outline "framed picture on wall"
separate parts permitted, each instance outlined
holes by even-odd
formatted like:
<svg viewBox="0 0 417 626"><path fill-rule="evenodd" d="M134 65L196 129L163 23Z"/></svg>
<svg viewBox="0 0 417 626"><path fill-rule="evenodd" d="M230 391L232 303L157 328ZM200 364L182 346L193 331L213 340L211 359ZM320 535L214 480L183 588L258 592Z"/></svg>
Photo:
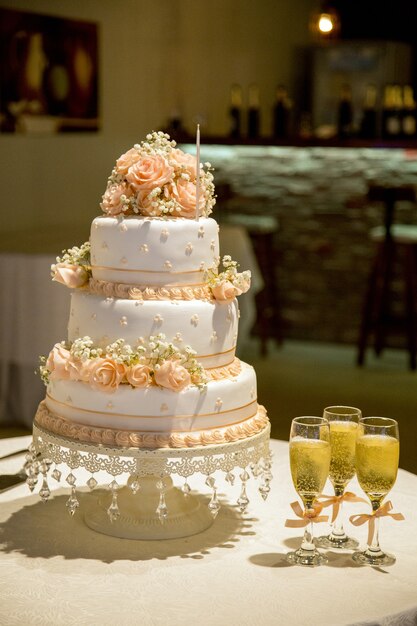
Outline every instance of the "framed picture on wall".
<svg viewBox="0 0 417 626"><path fill-rule="evenodd" d="M98 74L98 27L95 23L0 8L0 132L16 133L99 131Z"/></svg>

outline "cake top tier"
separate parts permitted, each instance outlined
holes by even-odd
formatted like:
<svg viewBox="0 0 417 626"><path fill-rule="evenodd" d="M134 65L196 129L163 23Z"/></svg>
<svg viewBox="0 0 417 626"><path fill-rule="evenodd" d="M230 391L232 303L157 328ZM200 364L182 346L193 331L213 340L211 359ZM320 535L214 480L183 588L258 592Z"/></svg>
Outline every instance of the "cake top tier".
<svg viewBox="0 0 417 626"><path fill-rule="evenodd" d="M206 163L204 168L193 155L185 153L176 147L176 142L170 140L170 136L162 132L153 132L146 135L146 140L134 146L118 158L110 176L100 205L103 213L110 216L131 215L154 217L166 216L194 219L199 216L208 217L215 203L213 177L210 164Z"/></svg>

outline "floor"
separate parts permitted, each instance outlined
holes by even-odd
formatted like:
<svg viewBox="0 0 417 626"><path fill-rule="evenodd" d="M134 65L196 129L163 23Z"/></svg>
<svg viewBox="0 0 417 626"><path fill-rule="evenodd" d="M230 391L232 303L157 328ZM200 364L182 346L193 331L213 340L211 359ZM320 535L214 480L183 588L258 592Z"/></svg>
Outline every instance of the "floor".
<svg viewBox="0 0 417 626"><path fill-rule="evenodd" d="M393 417L399 421L401 444L401 467L417 474L417 372L410 372L407 368L407 358L405 352L388 349L378 360L369 352L365 366L361 369L355 367L355 347L286 341L280 349L271 344L267 359L261 359L255 339L242 353L241 358L254 365L257 372L259 401L266 406L272 425L272 436L281 439L287 439L292 418L301 415L320 415L326 406L337 404L358 406L365 415ZM30 433L23 428L0 428L0 438Z"/></svg>

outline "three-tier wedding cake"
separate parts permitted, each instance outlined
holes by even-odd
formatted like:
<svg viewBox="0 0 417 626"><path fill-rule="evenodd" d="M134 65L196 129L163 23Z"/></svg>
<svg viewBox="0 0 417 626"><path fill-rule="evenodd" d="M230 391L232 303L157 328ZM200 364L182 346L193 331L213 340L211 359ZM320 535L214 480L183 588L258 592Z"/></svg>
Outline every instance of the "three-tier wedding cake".
<svg viewBox="0 0 417 626"><path fill-rule="evenodd" d="M256 377L253 368L235 357L239 312L236 297L250 287L250 272L237 272L237 264L226 255L220 264L218 225L209 215L215 202L213 179L210 164L198 165L195 157L178 149L165 133L150 133L141 144L137 144L117 160L101 202L102 215L93 219L89 243L64 251L52 268L52 277L72 289L67 341L56 344L39 369L48 391L36 414L35 423L48 431L82 442L149 449L190 447L232 442L252 436L268 427L266 410L257 404Z"/></svg>

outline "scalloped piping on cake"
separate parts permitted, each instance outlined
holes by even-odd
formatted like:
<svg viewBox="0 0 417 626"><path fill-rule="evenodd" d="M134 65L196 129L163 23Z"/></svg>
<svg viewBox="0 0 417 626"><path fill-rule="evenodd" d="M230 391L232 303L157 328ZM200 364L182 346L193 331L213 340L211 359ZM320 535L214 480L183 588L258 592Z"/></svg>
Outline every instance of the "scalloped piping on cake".
<svg viewBox="0 0 417 626"><path fill-rule="evenodd" d="M150 432L139 432L87 426L68 421L50 412L43 400L39 406L35 419L36 424L58 435L84 442L124 447L145 448L172 448L193 447L227 443L253 436L264 429L269 422L265 408L259 404L256 415L230 426L191 432L164 433Z"/></svg>
<svg viewBox="0 0 417 626"><path fill-rule="evenodd" d="M92 278L90 278L89 287L90 293L108 297L115 297L123 299L142 300L191 300L195 299L204 300L214 300L210 287L206 284L174 287L148 287L141 288L134 284L118 283Z"/></svg>

